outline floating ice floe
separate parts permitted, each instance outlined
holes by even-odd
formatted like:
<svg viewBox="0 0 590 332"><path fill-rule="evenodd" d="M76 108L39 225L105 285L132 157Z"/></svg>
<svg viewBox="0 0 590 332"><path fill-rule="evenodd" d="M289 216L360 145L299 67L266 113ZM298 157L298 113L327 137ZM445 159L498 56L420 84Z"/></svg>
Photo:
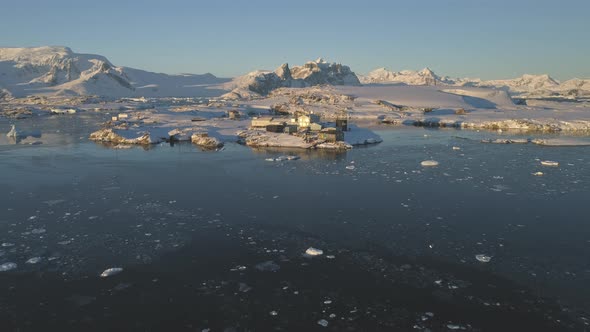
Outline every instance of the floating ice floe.
<svg viewBox="0 0 590 332"><path fill-rule="evenodd" d="M475 257L479 262L486 263L490 262L492 258L493 257L482 254L478 254L480 255L476 255Z"/></svg>
<svg viewBox="0 0 590 332"><path fill-rule="evenodd" d="M28 264L36 264L41 262L42 261L42 257L35 257L31 258L24 263Z"/></svg>
<svg viewBox="0 0 590 332"><path fill-rule="evenodd" d="M539 172L532 173L532 175L537 176L543 176L544 174L544 173L539 171Z"/></svg>
<svg viewBox="0 0 590 332"><path fill-rule="evenodd" d="M452 149L456 151L461 150L461 148L456 146L453 146Z"/></svg>
<svg viewBox="0 0 590 332"><path fill-rule="evenodd" d="M0 265L0 272L5 272L13 270L17 268L17 264L15 263L9 262Z"/></svg>
<svg viewBox="0 0 590 332"><path fill-rule="evenodd" d="M239 283L239 291L245 293L251 290L253 288L249 286L245 283Z"/></svg>
<svg viewBox="0 0 590 332"><path fill-rule="evenodd" d="M355 166L354 165L351 165L344 167L349 170L354 170L355 168Z"/></svg>
<svg viewBox="0 0 590 332"><path fill-rule="evenodd" d="M267 158L264 160L274 162L274 161L278 162L287 161L291 161L296 160L301 158L298 156L289 155L287 156L281 156L274 158Z"/></svg>
<svg viewBox="0 0 590 332"><path fill-rule="evenodd" d="M323 327L327 327L329 324L329 322L327 320L323 319L322 319L317 322L317 323Z"/></svg>
<svg viewBox="0 0 590 332"><path fill-rule="evenodd" d="M546 166L550 166L555 167L559 166L559 163L555 161L551 161L547 160L545 161L541 161L541 165Z"/></svg>
<svg viewBox="0 0 590 332"><path fill-rule="evenodd" d="M438 166L439 164L439 162L434 160L426 160L421 162L421 166L426 167L431 167Z"/></svg>
<svg viewBox="0 0 590 332"><path fill-rule="evenodd" d="M450 330L465 330L465 327L459 325L451 324L447 324L447 328Z"/></svg>
<svg viewBox="0 0 590 332"><path fill-rule="evenodd" d="M46 231L45 229L41 228L36 228L38 229L34 229L30 232L33 234L37 234L36 235L45 233Z"/></svg>
<svg viewBox="0 0 590 332"><path fill-rule="evenodd" d="M235 267L229 270L233 272L236 271L243 271L247 269L247 267L242 265L239 265Z"/></svg>
<svg viewBox="0 0 590 332"><path fill-rule="evenodd" d="M318 248L309 247L305 252L306 255L311 256L318 256L323 255L323 250L317 249Z"/></svg>
<svg viewBox="0 0 590 332"><path fill-rule="evenodd" d="M114 268L109 268L103 271L100 275L100 277L104 278L113 276L118 274L122 272L123 270L123 268L116 267Z"/></svg>

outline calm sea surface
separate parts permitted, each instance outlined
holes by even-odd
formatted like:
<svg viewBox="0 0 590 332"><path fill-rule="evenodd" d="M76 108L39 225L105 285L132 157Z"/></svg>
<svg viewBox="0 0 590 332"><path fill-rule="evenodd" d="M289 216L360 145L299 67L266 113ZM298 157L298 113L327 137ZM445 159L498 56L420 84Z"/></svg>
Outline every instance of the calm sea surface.
<svg viewBox="0 0 590 332"><path fill-rule="evenodd" d="M81 114L17 121L21 130L40 131L41 136L16 143L4 136L10 129L8 120L0 121L0 263L9 271L0 272L0 331L66 330L271 331L275 330L392 331L445 331L450 330L501 331L585 330L590 304L590 147L553 148L529 145L481 144L479 139L499 136L488 132L375 127L384 143L340 153L322 151L256 150L230 143L220 152L203 151L190 144L160 144L148 148L112 149L86 140L101 119L99 115ZM269 162L265 158L297 154L299 161ZM107 278L98 277L105 269L116 267L123 271ZM303 256L310 246L324 251L320 257ZM540 160L558 160L559 167L541 167ZM419 162L432 159L440 163L438 167L424 168ZM492 258L488 263L477 261L476 254Z"/></svg>

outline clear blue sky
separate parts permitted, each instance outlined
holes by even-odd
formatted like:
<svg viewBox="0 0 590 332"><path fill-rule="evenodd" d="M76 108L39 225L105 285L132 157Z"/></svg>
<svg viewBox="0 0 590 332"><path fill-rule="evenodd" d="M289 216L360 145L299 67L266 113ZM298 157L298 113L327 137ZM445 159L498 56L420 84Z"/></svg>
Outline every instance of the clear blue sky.
<svg viewBox="0 0 590 332"><path fill-rule="evenodd" d="M121 0L84 1L52 0L5 0L0 8L0 47L16 46L65 45L77 52L101 54L110 59L113 64L169 73L212 73L219 76L234 76L256 69L273 69L285 61L294 65L322 56L328 60L350 65L357 73L365 73L377 67L386 67L393 70L431 68L440 74L461 77L480 77L485 79L508 78L527 73L548 73L558 79L590 77L590 0L514 0L510 1L456 0L357 1L305 0L246 0L138 1L131 3Z"/></svg>

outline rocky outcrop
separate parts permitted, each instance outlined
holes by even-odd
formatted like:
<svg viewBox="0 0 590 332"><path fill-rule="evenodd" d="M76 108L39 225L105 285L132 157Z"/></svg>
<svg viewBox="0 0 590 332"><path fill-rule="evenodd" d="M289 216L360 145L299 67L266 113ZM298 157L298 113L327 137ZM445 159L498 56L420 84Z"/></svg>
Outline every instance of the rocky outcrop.
<svg viewBox="0 0 590 332"><path fill-rule="evenodd" d="M291 74L294 80L300 80L304 82L306 86L323 85L321 84L334 85L360 85L360 81L354 72L351 71L350 67L341 64L333 63L329 63L321 58L315 61L311 61L302 66L295 67L291 70Z"/></svg>
<svg viewBox="0 0 590 332"><path fill-rule="evenodd" d="M191 136L191 141L192 143L204 148L209 149L215 149L223 147L223 142L219 141L217 138L211 137L206 133L196 133Z"/></svg>
<svg viewBox="0 0 590 332"><path fill-rule="evenodd" d="M94 141L115 144L142 144L146 145L152 143L149 133L144 133L136 137L127 138L118 133L112 128L105 128L107 129L102 129L95 132L91 133L89 139Z"/></svg>
<svg viewBox="0 0 590 332"><path fill-rule="evenodd" d="M233 91L223 96L226 98L231 99L250 98L258 96L265 96L275 89L286 87L289 88L299 88L320 85L360 85L360 81L354 72L351 71L349 67L341 64L327 62L322 59L309 62L304 65L291 68L286 64L282 65L274 71L257 71L238 77L225 86Z"/></svg>

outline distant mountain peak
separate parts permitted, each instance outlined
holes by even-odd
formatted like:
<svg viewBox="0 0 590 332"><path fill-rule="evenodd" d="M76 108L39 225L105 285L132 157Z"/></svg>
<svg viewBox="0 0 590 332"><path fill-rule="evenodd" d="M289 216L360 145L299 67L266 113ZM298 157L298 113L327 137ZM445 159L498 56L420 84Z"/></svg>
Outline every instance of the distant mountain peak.
<svg viewBox="0 0 590 332"><path fill-rule="evenodd" d="M434 72L428 67L426 67L419 72L419 73L423 75L434 76Z"/></svg>
<svg viewBox="0 0 590 332"><path fill-rule="evenodd" d="M446 76L439 76L432 70L428 66L420 71L404 70L397 72L390 71L385 68L379 68L372 71L366 75L360 77L362 83L367 84L400 83L411 85L440 85L481 87L503 89L508 91L514 95L532 95L537 96L544 95L552 95L566 93L569 95L586 95L590 94L590 80L571 80L561 83L547 74L525 74L517 78L511 79L482 81L481 79L461 78L452 79Z"/></svg>
<svg viewBox="0 0 590 332"><path fill-rule="evenodd" d="M145 94L149 96L164 93L174 97L177 92L184 97L190 89L181 89L185 86L201 87L204 82L215 82L220 83L219 79L211 75L172 75L152 73L131 68L119 67L114 66L107 58L99 55L74 53L70 48L63 46L43 46L30 48L0 48L0 73L4 90L9 92L14 96L24 96L34 94L96 95L108 97L136 96ZM140 88L145 86L151 86L150 90Z"/></svg>
<svg viewBox="0 0 590 332"><path fill-rule="evenodd" d="M232 83L225 86L234 90L227 95L227 97L237 98L255 95L265 95L275 89L283 87L302 87L320 85L360 85L360 81L354 72L351 71L350 67L340 64L327 62L322 57L314 61L310 61L301 66L295 66L290 68L288 64L283 64L273 72L265 71L255 71L235 78Z"/></svg>

